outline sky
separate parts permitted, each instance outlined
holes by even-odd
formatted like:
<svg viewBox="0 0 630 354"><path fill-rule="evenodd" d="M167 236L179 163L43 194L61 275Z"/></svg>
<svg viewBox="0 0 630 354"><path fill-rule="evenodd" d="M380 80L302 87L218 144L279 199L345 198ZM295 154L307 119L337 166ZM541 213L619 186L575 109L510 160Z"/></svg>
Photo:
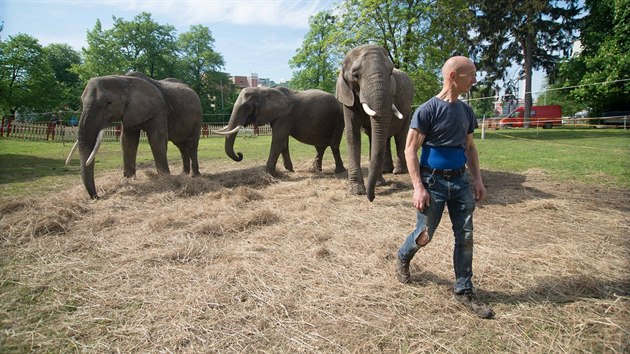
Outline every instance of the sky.
<svg viewBox="0 0 630 354"><path fill-rule="evenodd" d="M161 25L173 25L178 34L187 32L192 25L200 24L209 28L215 40L214 49L223 56L225 63L224 71L234 75L247 76L256 72L260 78L268 78L276 82L282 82L290 79L293 73L288 63L301 46L308 29L308 18L319 12L334 8L337 0L125 0L0 0L0 21L4 21L4 28L0 35L4 41L8 36L24 33L36 38L43 47L52 43L66 43L78 51L87 46L86 37L87 31L93 29L97 19L101 21L104 30L111 29L113 25L112 16L130 21L141 12L149 12L154 21Z"/></svg>
<svg viewBox="0 0 630 354"><path fill-rule="evenodd" d="M78 51L87 46L86 39L87 31L93 29L97 19L101 21L104 30L111 29L113 25L113 16L131 21L142 12L148 12L159 25L174 25L178 34L187 32L192 25L201 24L210 29L215 40L214 49L223 56L225 63L223 70L231 75L246 76L256 72L260 78L267 78L279 83L292 79L292 70L288 64L301 46L308 29L308 18L321 11L333 9L339 0L125 0L0 0L0 21L4 21L4 28L0 35L4 41L8 36L25 33L35 38L44 46L53 43L66 43ZM534 98L540 90L543 74L534 71L532 86Z"/></svg>

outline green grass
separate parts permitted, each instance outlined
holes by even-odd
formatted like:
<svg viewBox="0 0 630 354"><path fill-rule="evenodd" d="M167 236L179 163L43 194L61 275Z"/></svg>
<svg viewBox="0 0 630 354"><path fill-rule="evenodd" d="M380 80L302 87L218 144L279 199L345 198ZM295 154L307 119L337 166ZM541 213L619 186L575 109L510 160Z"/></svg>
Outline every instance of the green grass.
<svg viewBox="0 0 630 354"><path fill-rule="evenodd" d="M619 129L553 129L549 130L535 129L513 129L509 130L487 130L484 139L480 140L480 132L475 133L476 142L480 155L482 169L521 173L530 169L542 169L558 180L576 181L594 185L601 184L612 185L626 188L630 187L630 132ZM0 192L4 195L29 195L62 189L81 183L78 157L77 153L68 167L63 164L71 148L71 143L43 141L29 141L1 138L0 143ZM270 137L238 137L235 144L235 152L242 152L246 160L259 160L263 166L269 154ZM231 161L224 153L224 139L220 138L200 139L199 155L202 172L211 172L211 161ZM96 161L96 171L122 170L121 148L118 142L103 143ZM315 157L314 148L291 139L290 145L291 157L294 163ZM138 168L148 165L153 166L153 159L147 143L141 143L137 159ZM173 144L169 143L168 161L180 161L179 152ZM341 145L342 158L347 161L345 139ZM367 138L363 136L363 155L367 157ZM330 164L333 157L328 150L325 156L325 163Z"/></svg>
<svg viewBox="0 0 630 354"><path fill-rule="evenodd" d="M619 129L554 129L550 130L534 129L512 129L510 130L486 131L485 140L480 140L478 133L476 142L480 155L482 169L488 169L515 172L522 172L534 168L546 171L554 178L560 180L577 181L589 184L604 184L630 188L630 163L627 159L630 155L630 132Z"/></svg>

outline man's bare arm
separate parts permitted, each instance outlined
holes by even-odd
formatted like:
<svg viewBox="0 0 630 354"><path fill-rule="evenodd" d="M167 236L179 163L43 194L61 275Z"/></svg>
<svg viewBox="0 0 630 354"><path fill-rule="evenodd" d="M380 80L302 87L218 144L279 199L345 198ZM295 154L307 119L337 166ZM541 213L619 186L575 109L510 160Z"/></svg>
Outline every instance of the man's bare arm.
<svg viewBox="0 0 630 354"><path fill-rule="evenodd" d="M426 136L419 131L419 130L411 128L408 133L406 141L405 153L405 157L409 173L414 189L413 204L415 208L421 211L423 210L425 205L429 205L429 195L422 184L420 168L418 158L418 152Z"/></svg>

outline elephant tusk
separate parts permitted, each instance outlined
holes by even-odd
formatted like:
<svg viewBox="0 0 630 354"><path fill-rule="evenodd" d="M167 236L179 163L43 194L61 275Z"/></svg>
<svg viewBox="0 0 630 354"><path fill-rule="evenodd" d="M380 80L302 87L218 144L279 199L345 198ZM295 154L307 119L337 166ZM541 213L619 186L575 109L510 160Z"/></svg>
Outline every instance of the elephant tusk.
<svg viewBox="0 0 630 354"><path fill-rule="evenodd" d="M68 165L70 161L72 156L76 150L76 149L78 145L78 139L74 144L65 162L66 167Z"/></svg>
<svg viewBox="0 0 630 354"><path fill-rule="evenodd" d="M102 129L98 134L97 138L96 143L93 150L87 160L85 164L87 166L91 164L94 160L95 156L99 149L102 142L105 129Z"/></svg>
<svg viewBox="0 0 630 354"><path fill-rule="evenodd" d="M225 131L228 127L228 125L225 126L217 130L211 132L215 133L220 132L221 132Z"/></svg>
<svg viewBox="0 0 630 354"><path fill-rule="evenodd" d="M243 125L240 125L235 128L231 130L226 132L222 129L212 132L221 135L231 135L237 133L242 127L243 129Z"/></svg>
<svg viewBox="0 0 630 354"><path fill-rule="evenodd" d="M399 118L399 119L403 119L403 115L397 108L393 103L392 106L392 110L395 116Z"/></svg>
<svg viewBox="0 0 630 354"><path fill-rule="evenodd" d="M368 115L372 117L376 115L377 113L371 109L367 103L362 103L362 106L364 110Z"/></svg>

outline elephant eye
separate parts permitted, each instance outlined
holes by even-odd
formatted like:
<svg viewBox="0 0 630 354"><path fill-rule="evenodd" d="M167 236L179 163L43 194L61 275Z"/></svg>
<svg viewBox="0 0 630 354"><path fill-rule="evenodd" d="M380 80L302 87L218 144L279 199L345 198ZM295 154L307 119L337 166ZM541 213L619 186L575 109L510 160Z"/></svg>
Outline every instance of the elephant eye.
<svg viewBox="0 0 630 354"><path fill-rule="evenodd" d="M352 73L352 77L354 80L358 80L359 78L359 72L354 72Z"/></svg>

